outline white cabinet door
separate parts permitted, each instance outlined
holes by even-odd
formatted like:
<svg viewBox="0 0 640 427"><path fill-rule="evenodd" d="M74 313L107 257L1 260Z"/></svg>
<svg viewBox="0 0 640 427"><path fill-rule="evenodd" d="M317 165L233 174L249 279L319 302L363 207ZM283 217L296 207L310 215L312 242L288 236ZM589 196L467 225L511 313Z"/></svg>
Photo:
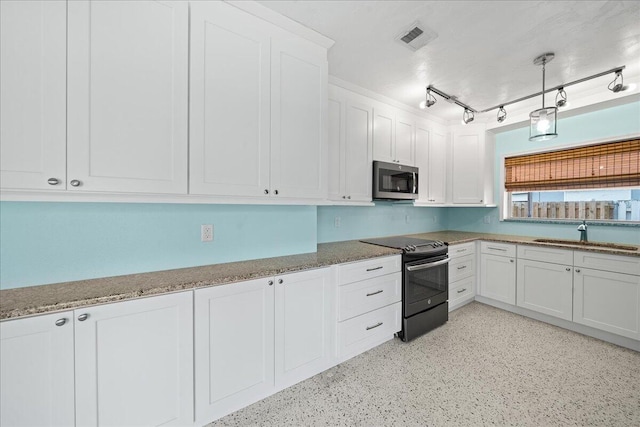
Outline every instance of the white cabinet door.
<svg viewBox="0 0 640 427"><path fill-rule="evenodd" d="M328 68L325 49L292 35L283 32L272 38L271 79L271 192L274 196L292 198L326 198L327 114L327 84Z"/></svg>
<svg viewBox="0 0 640 427"><path fill-rule="evenodd" d="M345 172L344 179L345 195L348 201L371 201L372 197L371 187L372 183L372 152L373 148L372 127L373 110L371 105L353 101L347 100L345 115L345 133L344 156Z"/></svg>
<svg viewBox="0 0 640 427"><path fill-rule="evenodd" d="M189 191L193 194L202 194L244 196L264 196L265 190L269 190L270 124L270 26L266 22L225 3L212 1L208 2L193 2L191 6L190 127L190 184Z"/></svg>
<svg viewBox="0 0 640 427"><path fill-rule="evenodd" d="M2 188L21 189L65 189L66 177L66 1L3 1L0 5L0 181Z"/></svg>
<svg viewBox="0 0 640 427"><path fill-rule="evenodd" d="M123 1L85 0L68 2L68 169L69 189L96 191L165 193L187 193L188 81L188 3L180 1Z"/></svg>
<svg viewBox="0 0 640 427"><path fill-rule="evenodd" d="M335 326L335 319L331 317L332 309L333 292L330 285L330 270L326 268L307 271L276 277L275 306L275 370L276 386L279 388L291 385L321 372L329 366L332 336Z"/></svg>
<svg viewBox="0 0 640 427"><path fill-rule="evenodd" d="M328 198L332 200L344 200L346 197L344 186L345 169L344 164L344 133L345 129L344 118L345 101L343 96L337 92L335 88L331 87L329 92L328 109Z"/></svg>
<svg viewBox="0 0 640 427"><path fill-rule="evenodd" d="M195 291L195 346L196 400L197 424L203 425L260 399L274 391L274 293L273 278L263 278L255 280L208 288Z"/></svg>
<svg viewBox="0 0 640 427"><path fill-rule="evenodd" d="M573 310L573 321L585 325L634 339L640 340L640 276L603 271L576 267L574 271L574 280L575 294Z"/></svg>
<svg viewBox="0 0 640 427"><path fill-rule="evenodd" d="M395 162L395 137L396 133L395 126L395 113L391 108L375 105L373 113L373 159L377 161L391 162Z"/></svg>
<svg viewBox="0 0 640 427"><path fill-rule="evenodd" d="M415 129L415 163L419 170L419 186L420 202L429 203L445 203L446 149L446 136L439 132L430 128L427 124L418 122Z"/></svg>
<svg viewBox="0 0 640 427"><path fill-rule="evenodd" d="M464 204L478 204L483 202L484 184L484 170L483 166L484 158L484 133L469 131L453 132L452 143L452 202Z"/></svg>
<svg viewBox="0 0 640 427"><path fill-rule="evenodd" d="M517 268L517 305L535 311L567 320L572 321L573 295L573 279L572 266L522 259L518 259Z"/></svg>
<svg viewBox="0 0 640 427"><path fill-rule="evenodd" d="M192 425L193 418L193 292L189 291L75 310L76 412L76 423L81 426L116 425L175 426ZM81 321L83 315L87 315L86 320Z"/></svg>
<svg viewBox="0 0 640 427"><path fill-rule="evenodd" d="M480 290L479 294L484 297L490 298L510 304L515 305L516 301L516 267L515 258L493 255L481 254L481 271Z"/></svg>
<svg viewBox="0 0 640 427"><path fill-rule="evenodd" d="M74 413L74 341L73 312L64 312L54 314L0 322L0 426L73 426L75 418Z"/></svg>
<svg viewBox="0 0 640 427"><path fill-rule="evenodd" d="M414 150L415 120L406 116L396 115L396 122L395 127L396 131L395 146L395 161L404 165L415 165Z"/></svg>

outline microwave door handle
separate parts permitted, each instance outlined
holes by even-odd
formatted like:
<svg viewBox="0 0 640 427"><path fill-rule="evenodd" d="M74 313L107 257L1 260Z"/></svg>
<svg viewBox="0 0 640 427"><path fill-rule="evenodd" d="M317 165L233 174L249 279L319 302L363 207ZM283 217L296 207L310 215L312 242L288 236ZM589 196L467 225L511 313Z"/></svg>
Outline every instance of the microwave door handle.
<svg viewBox="0 0 640 427"><path fill-rule="evenodd" d="M413 189L412 193L415 194L416 192L416 183L417 185L416 178L416 173L414 172L412 172L413 178Z"/></svg>
<svg viewBox="0 0 640 427"><path fill-rule="evenodd" d="M451 261L449 258L435 262L430 262L406 267L407 271L413 271L427 269L435 267L442 265L447 264Z"/></svg>

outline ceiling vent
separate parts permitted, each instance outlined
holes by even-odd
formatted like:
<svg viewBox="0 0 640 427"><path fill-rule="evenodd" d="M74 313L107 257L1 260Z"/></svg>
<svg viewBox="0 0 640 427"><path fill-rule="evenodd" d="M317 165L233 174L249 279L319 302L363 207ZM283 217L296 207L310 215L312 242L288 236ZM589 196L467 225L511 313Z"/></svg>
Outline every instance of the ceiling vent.
<svg viewBox="0 0 640 427"><path fill-rule="evenodd" d="M417 51L438 37L437 33L417 21L396 37L396 40L408 47L413 51Z"/></svg>

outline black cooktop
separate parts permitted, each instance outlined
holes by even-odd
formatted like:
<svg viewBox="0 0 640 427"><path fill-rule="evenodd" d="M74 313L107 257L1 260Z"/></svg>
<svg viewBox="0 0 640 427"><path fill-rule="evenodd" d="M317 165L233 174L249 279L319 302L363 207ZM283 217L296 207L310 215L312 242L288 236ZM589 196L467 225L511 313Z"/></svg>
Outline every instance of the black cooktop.
<svg viewBox="0 0 640 427"><path fill-rule="evenodd" d="M447 244L440 241L431 240L399 236L394 236L392 237L360 240L360 242L398 249L402 249L405 253L410 252L419 252L423 253L430 252L441 252L443 249L446 254Z"/></svg>

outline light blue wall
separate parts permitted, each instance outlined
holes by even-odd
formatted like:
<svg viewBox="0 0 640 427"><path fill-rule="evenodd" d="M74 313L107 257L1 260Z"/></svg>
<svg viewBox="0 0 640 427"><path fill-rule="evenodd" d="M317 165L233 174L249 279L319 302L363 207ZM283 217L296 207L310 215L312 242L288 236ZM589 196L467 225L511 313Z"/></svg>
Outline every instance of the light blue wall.
<svg viewBox="0 0 640 427"><path fill-rule="evenodd" d="M585 142L608 138L612 139L640 132L640 102L636 102L566 118L560 117L558 125L558 137L549 141L535 143L528 141L529 131L527 126L496 135L494 188L496 200L501 196L499 170L501 158L508 154L524 152L537 148L541 149L578 142ZM575 225L504 222L498 222L499 214L498 209L483 209L473 208L469 209L449 208L447 228L457 230L574 239L579 237ZM640 244L640 228L620 226L599 226L593 225L588 228L589 240ZM488 214L491 218L491 224L485 224L483 218Z"/></svg>
<svg viewBox="0 0 640 427"><path fill-rule="evenodd" d="M318 207L318 243L337 241L352 240L371 237L378 237L405 234L412 234L446 229L446 220L447 209L443 208L414 207L410 205L385 202L378 202L375 207L364 207L326 206ZM335 227L335 217L340 217L340 227Z"/></svg>
<svg viewBox="0 0 640 427"><path fill-rule="evenodd" d="M0 289L160 270L311 252L316 252L317 229L316 206L187 205L171 204L69 203L1 202L0 210ZM214 224L214 242L200 242L200 224Z"/></svg>

